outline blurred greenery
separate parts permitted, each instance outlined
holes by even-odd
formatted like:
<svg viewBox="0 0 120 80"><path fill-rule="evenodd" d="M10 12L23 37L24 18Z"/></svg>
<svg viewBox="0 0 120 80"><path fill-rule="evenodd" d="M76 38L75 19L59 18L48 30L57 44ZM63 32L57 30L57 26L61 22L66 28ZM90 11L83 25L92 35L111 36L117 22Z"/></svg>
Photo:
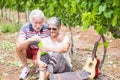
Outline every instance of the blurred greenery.
<svg viewBox="0 0 120 80"><path fill-rule="evenodd" d="M28 11L28 12L34 9L40 9L44 12L46 17L48 18L52 16L56 16L60 18L61 19L63 24L66 26L74 27L79 26L83 28L83 30L87 30L91 25L95 27L94 28L98 34L106 34L107 32L111 32L113 37L116 38L120 38L120 0L0 0L0 5L1 13L4 13L0 15L3 16L3 14L7 14L7 11L4 12L4 10L8 9L17 11L18 15L18 22L19 20L19 12L23 12ZM5 30L6 32L10 29L8 28Z"/></svg>
<svg viewBox="0 0 120 80"><path fill-rule="evenodd" d="M0 32L5 33L13 33L19 31L19 30L21 26L22 25L18 25L14 23L10 24L12 23L3 23L0 27L1 32L0 30Z"/></svg>

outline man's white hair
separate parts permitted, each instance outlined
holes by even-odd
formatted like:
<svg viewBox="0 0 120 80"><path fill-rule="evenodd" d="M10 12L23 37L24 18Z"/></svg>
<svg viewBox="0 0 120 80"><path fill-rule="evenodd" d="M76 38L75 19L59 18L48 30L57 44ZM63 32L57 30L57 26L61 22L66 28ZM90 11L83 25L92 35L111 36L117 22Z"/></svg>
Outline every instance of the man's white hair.
<svg viewBox="0 0 120 80"><path fill-rule="evenodd" d="M41 17L39 18L44 19L44 15L43 11L42 11L38 9L36 9L32 10L32 12L30 14L30 20L31 24L33 20L35 18Z"/></svg>

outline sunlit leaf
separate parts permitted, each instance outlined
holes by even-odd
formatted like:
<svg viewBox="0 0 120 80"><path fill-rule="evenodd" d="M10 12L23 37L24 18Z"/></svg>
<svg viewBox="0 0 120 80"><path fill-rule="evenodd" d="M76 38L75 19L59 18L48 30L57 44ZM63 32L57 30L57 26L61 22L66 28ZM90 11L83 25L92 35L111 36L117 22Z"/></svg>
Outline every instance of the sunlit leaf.
<svg viewBox="0 0 120 80"><path fill-rule="evenodd" d="M99 13L97 14L100 14L104 11L106 10L106 4L102 5L100 5L99 8Z"/></svg>
<svg viewBox="0 0 120 80"><path fill-rule="evenodd" d="M113 6L120 6L120 0L113 0Z"/></svg>
<svg viewBox="0 0 120 80"><path fill-rule="evenodd" d="M107 10L105 11L104 12L104 16L107 18L111 18L113 11L111 10Z"/></svg>
<svg viewBox="0 0 120 80"><path fill-rule="evenodd" d="M43 47L43 43L41 42L39 42L38 45L38 47Z"/></svg>
<svg viewBox="0 0 120 80"><path fill-rule="evenodd" d="M112 26L115 26L117 23L117 16L116 14L113 18L112 22Z"/></svg>
<svg viewBox="0 0 120 80"><path fill-rule="evenodd" d="M72 9L72 13L75 13L76 11L76 4L77 6L76 1L72 1L72 2L71 6L72 5L71 11Z"/></svg>
<svg viewBox="0 0 120 80"><path fill-rule="evenodd" d="M104 42L104 45L107 49L109 44L108 42Z"/></svg>
<svg viewBox="0 0 120 80"><path fill-rule="evenodd" d="M83 28L82 26L83 30L87 30L89 26L90 25L89 20L84 20L83 24Z"/></svg>

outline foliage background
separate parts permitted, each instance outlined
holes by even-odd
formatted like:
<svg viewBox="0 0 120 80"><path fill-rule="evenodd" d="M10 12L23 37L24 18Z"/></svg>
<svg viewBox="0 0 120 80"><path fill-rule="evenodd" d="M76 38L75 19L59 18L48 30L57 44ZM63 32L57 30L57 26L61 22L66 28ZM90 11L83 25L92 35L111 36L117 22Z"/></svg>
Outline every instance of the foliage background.
<svg viewBox="0 0 120 80"><path fill-rule="evenodd" d="M90 26L94 26L94 28L98 34L106 34L107 32L111 32L113 36L113 37L118 38L120 37L120 5L120 0L1 0L0 3L1 3L0 6L1 9L6 8L12 9L13 10L17 10L19 12L23 12L27 10L30 11L36 8L43 10L47 18L53 16L57 16L62 19L63 24L67 26L74 27L78 26L83 28L83 30L85 30L89 28Z"/></svg>

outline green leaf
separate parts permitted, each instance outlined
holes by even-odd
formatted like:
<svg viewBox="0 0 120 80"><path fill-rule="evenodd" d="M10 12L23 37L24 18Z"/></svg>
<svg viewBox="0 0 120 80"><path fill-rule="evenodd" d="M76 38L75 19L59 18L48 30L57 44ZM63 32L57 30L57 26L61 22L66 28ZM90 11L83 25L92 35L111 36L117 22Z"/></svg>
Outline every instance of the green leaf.
<svg viewBox="0 0 120 80"><path fill-rule="evenodd" d="M97 33L99 33L102 27L101 28L100 24L96 24L95 28Z"/></svg>
<svg viewBox="0 0 120 80"><path fill-rule="evenodd" d="M38 47L43 47L44 46L42 42L39 42L38 45Z"/></svg>
<svg viewBox="0 0 120 80"><path fill-rule="evenodd" d="M91 16L91 12L85 12L84 14L83 12L82 19L83 20L84 20L88 18L89 16L90 14Z"/></svg>
<svg viewBox="0 0 120 80"><path fill-rule="evenodd" d="M40 53L42 56L46 54L46 52L40 52Z"/></svg>
<svg viewBox="0 0 120 80"><path fill-rule="evenodd" d="M108 44L110 43L107 42L105 42L103 43L104 47L108 48Z"/></svg>
<svg viewBox="0 0 120 80"><path fill-rule="evenodd" d="M76 12L76 2L74 1L73 0L71 6L73 7L71 9L73 14L74 13Z"/></svg>
<svg viewBox="0 0 120 80"><path fill-rule="evenodd" d="M120 6L120 0L113 0L113 6Z"/></svg>
<svg viewBox="0 0 120 80"><path fill-rule="evenodd" d="M83 20L83 28L82 26L83 30L87 30L90 24L89 20L85 20L84 22Z"/></svg>
<svg viewBox="0 0 120 80"><path fill-rule="evenodd" d="M87 2L85 1L84 0L81 4L81 7L84 9L86 9Z"/></svg>
<svg viewBox="0 0 120 80"><path fill-rule="evenodd" d="M99 13L97 14L100 14L104 11L106 10L106 4L102 5L100 5L99 8Z"/></svg>
<svg viewBox="0 0 120 80"><path fill-rule="evenodd" d="M79 1L81 0L76 0L77 3L81 2Z"/></svg>
<svg viewBox="0 0 120 80"><path fill-rule="evenodd" d="M112 22L112 26L115 26L117 23L117 16L116 14L113 18Z"/></svg>
<svg viewBox="0 0 120 80"><path fill-rule="evenodd" d="M111 18L113 11L111 8L110 10L108 10L104 11L104 16L107 18Z"/></svg>
<svg viewBox="0 0 120 80"><path fill-rule="evenodd" d="M106 34L106 33L108 30L108 28L104 26L101 26L101 29L99 30L99 34Z"/></svg>

